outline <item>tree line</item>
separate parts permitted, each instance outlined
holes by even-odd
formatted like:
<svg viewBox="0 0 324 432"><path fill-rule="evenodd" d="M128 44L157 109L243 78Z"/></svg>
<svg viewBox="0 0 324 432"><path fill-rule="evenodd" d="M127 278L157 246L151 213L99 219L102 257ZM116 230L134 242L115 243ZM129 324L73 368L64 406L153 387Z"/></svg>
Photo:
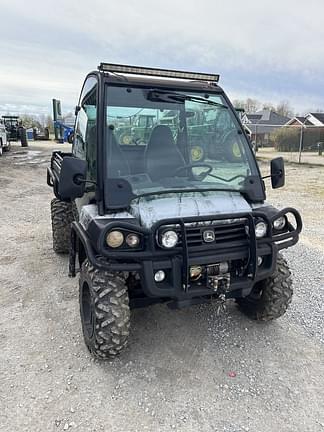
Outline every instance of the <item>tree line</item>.
<svg viewBox="0 0 324 432"><path fill-rule="evenodd" d="M24 113L26 114L19 114L19 118L23 126L27 129L31 128L35 128L41 130L43 130L48 127L49 133L54 133L54 130L53 119L51 115L40 114L38 115L34 114L30 114ZM71 117L73 114L70 112L63 117L63 122L66 117ZM8 115L12 115L9 112L5 114Z"/></svg>
<svg viewBox="0 0 324 432"><path fill-rule="evenodd" d="M262 102L256 99L249 98L245 99L234 99L233 102L234 107L237 108L244 109L246 113L254 113L260 110L271 110L276 112L277 114L288 117L294 117L296 114L294 108L290 105L289 101L285 100L282 101L277 104L269 103Z"/></svg>

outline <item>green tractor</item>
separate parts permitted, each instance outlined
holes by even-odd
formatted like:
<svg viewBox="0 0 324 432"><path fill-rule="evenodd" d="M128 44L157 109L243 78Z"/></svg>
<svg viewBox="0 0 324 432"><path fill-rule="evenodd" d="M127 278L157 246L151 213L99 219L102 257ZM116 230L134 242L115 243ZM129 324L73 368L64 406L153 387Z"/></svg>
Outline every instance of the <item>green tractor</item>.
<svg viewBox="0 0 324 432"><path fill-rule="evenodd" d="M199 162L204 160L206 153L206 149L208 141L204 139L202 141L202 133L201 133L204 129L204 125L200 117L200 112L193 110L188 110L186 114L187 118L187 124L188 132L190 131L189 137L191 160L194 162ZM179 131L180 127L179 120L177 116L175 111L169 111L159 120L159 124L168 126L171 130L174 138L176 141Z"/></svg>
<svg viewBox="0 0 324 432"><path fill-rule="evenodd" d="M130 120L129 124L121 124L117 129L117 135L119 142L123 145L132 145L130 144L141 145L145 144L149 141L150 134L156 122L155 115L142 113L128 119Z"/></svg>
<svg viewBox="0 0 324 432"><path fill-rule="evenodd" d="M224 110L220 109L216 110L212 107L207 107L202 110L194 110L188 119L188 129L191 143L191 158L193 162L199 162L216 157L222 157L227 160L229 158L234 161L239 161L241 156L240 152L235 139L237 130L234 129L232 124L228 124L227 118L224 114Z"/></svg>

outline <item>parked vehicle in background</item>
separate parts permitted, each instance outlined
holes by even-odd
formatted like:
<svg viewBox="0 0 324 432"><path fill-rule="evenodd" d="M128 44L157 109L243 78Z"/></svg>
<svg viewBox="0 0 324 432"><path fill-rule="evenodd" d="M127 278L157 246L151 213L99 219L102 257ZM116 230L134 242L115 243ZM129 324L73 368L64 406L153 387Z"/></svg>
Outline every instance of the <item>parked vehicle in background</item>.
<svg viewBox="0 0 324 432"><path fill-rule="evenodd" d="M35 142L36 141L47 141L50 139L49 134L49 128L47 127L45 127L41 130L35 127L32 130L32 136Z"/></svg>
<svg viewBox="0 0 324 432"><path fill-rule="evenodd" d="M3 153L3 151L6 151L10 149L10 143L7 138L7 133L3 120L0 119L0 157Z"/></svg>
<svg viewBox="0 0 324 432"><path fill-rule="evenodd" d="M19 116L16 116L6 115L2 117L7 133L7 138L9 142L16 141L18 141L19 137Z"/></svg>
<svg viewBox="0 0 324 432"><path fill-rule="evenodd" d="M73 143L74 135L74 127L72 126L67 125L61 121L58 121L54 121L54 127L56 131L59 130L61 131L61 136L63 130L63 138L58 139L59 142L67 142L71 144Z"/></svg>
<svg viewBox="0 0 324 432"><path fill-rule="evenodd" d="M154 115L150 114L145 114L141 109L141 113L137 113L134 115L130 115L129 118L121 118L116 115L116 125L114 125L116 128L116 135L121 143L125 145L137 145L146 144L149 138L151 132L157 120Z"/></svg>

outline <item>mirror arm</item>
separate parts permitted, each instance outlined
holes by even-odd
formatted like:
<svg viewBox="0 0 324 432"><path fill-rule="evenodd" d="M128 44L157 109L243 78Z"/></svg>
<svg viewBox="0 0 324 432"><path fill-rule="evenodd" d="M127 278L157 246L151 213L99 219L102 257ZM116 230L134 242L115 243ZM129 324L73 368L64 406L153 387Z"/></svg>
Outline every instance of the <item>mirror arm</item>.
<svg viewBox="0 0 324 432"><path fill-rule="evenodd" d="M83 183L85 184L87 183L97 185L97 182L95 181L88 180L84 179L82 175L76 175L73 180L75 184L80 185Z"/></svg>
<svg viewBox="0 0 324 432"><path fill-rule="evenodd" d="M280 170L280 171L275 174L264 176L263 175L262 179L272 178L275 177L280 176L284 173Z"/></svg>

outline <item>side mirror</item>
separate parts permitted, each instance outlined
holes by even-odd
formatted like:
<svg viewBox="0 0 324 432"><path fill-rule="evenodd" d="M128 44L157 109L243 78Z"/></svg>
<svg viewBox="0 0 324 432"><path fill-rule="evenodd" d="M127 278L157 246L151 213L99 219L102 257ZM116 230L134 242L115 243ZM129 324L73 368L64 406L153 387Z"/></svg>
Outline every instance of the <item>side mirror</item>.
<svg viewBox="0 0 324 432"><path fill-rule="evenodd" d="M72 200L83 196L85 189L85 185L87 169L87 162L83 160L69 156L65 156L62 161L61 168L58 185L58 194L62 200Z"/></svg>
<svg viewBox="0 0 324 432"><path fill-rule="evenodd" d="M271 180L272 188L275 189L284 186L285 182L285 172L284 161L282 157L279 157L272 160L271 161Z"/></svg>

